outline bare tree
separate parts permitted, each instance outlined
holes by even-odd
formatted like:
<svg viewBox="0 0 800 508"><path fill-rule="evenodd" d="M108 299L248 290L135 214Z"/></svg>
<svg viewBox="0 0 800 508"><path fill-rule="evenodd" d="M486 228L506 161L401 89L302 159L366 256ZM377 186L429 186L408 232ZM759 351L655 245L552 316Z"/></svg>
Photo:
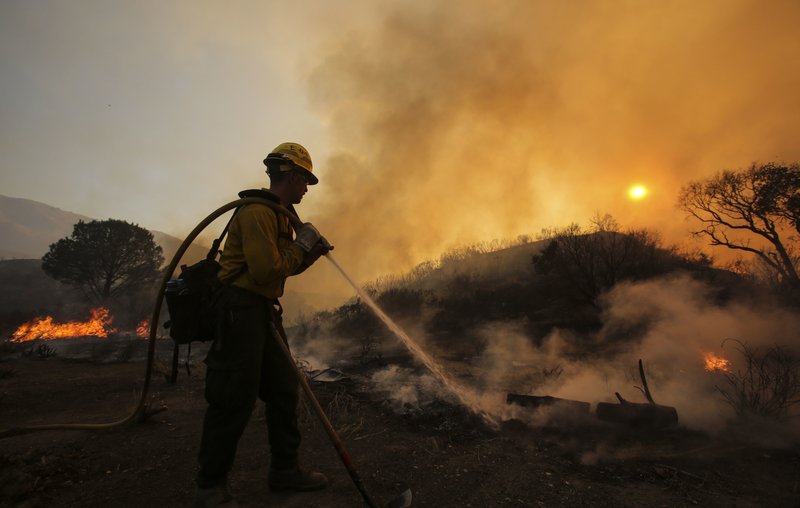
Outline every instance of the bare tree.
<svg viewBox="0 0 800 508"><path fill-rule="evenodd" d="M754 165L746 170L734 171L726 170L709 179L692 182L682 189L679 199L679 206L701 223L701 229L694 231L695 235L709 237L711 245L749 252L759 257L769 266L779 274L781 279L792 288L800 288L797 266L798 259L787 228L793 228L800 233L800 167L796 164L789 166L770 164Z"/></svg>
<svg viewBox="0 0 800 508"><path fill-rule="evenodd" d="M786 418L794 405L800 404L800 362L787 348L776 345L769 348L753 348L745 342L734 339L726 339L723 343L723 348L729 340L734 343L735 350L740 353L743 361L740 370L723 372L727 386L717 388L727 402L736 412L739 417L757 415L781 419Z"/></svg>
<svg viewBox="0 0 800 508"><path fill-rule="evenodd" d="M756 204L760 212L772 214L789 224L794 226L795 230L800 234L800 167L797 163L787 166L768 163L757 168L754 173L754 180L757 198Z"/></svg>

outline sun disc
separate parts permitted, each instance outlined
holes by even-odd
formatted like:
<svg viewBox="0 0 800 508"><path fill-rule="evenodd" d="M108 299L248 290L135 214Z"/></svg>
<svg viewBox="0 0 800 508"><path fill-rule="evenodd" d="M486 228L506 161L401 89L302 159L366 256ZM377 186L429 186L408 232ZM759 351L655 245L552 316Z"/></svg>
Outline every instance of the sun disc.
<svg viewBox="0 0 800 508"><path fill-rule="evenodd" d="M640 200L647 196L648 192L647 187L638 184L631 187L628 191L628 195L630 199L635 200Z"/></svg>

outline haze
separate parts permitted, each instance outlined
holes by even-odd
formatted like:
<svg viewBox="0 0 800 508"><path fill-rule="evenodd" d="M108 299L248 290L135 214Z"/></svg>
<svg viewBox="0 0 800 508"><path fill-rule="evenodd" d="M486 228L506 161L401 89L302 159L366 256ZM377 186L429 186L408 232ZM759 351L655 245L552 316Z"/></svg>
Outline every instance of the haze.
<svg viewBox="0 0 800 508"><path fill-rule="evenodd" d="M800 116L800 3L792 1L496 2L470 0L459 2L234 2L3 2L0 6L0 149L3 155L0 194L33 199L88 216L121 218L182 237L212 210L232 199L241 188L266 186L261 158L282 140L301 141L311 152L321 183L311 188L299 210L336 245L336 257L359 281L405 270L459 245L538 232L543 228L587 221L594 213L611 213L624 226L653 227L671 241L684 242L691 227L675 204L679 188L691 180L759 161L800 161L797 120ZM331 267L314 268L299 286L328 287L336 277ZM647 196L634 202L627 195L635 183L647 188Z"/></svg>

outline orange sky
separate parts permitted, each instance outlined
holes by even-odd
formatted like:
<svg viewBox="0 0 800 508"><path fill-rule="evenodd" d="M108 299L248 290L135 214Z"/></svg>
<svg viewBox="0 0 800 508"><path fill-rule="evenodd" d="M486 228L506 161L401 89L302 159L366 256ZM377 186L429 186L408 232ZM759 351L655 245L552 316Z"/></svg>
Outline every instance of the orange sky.
<svg viewBox="0 0 800 508"><path fill-rule="evenodd" d="M457 4L413 2L387 10L381 21L365 30L332 38L311 78L313 104L329 124L334 157L326 162L324 185L318 196L318 221L360 275L406 267L453 246L499 237L512 237L575 221L585 224L596 212L613 214L623 226L649 227L661 231L668 241L684 242L691 226L675 205L680 186L726 168L742 168L754 161L800 160L797 119L800 115L800 37L796 29L800 11L799 3L713 2L494 2L470 1ZM636 203L626 196L633 183L645 184L651 193Z"/></svg>

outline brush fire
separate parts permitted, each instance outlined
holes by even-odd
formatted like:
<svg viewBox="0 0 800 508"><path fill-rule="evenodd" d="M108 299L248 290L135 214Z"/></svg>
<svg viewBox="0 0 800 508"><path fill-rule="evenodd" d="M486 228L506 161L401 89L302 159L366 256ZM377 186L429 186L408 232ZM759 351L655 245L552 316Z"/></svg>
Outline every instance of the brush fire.
<svg viewBox="0 0 800 508"><path fill-rule="evenodd" d="M730 372L730 362L726 359L719 356L711 352L704 353L705 370L709 372L721 372L725 373Z"/></svg>
<svg viewBox="0 0 800 508"><path fill-rule="evenodd" d="M149 331L150 325L148 320L143 320L137 325L136 330L136 335L142 337L146 337L149 335Z"/></svg>
<svg viewBox="0 0 800 508"><path fill-rule="evenodd" d="M108 338L109 334L119 333L118 329L113 326L113 318L106 307L98 307L90 310L90 317L85 321L70 321L57 324L52 316L34 319L18 327L13 333L9 341L13 343L20 343L41 339L45 340L84 337ZM137 336L144 337L148 336L149 324L148 320L143 320L137 326L135 332Z"/></svg>

